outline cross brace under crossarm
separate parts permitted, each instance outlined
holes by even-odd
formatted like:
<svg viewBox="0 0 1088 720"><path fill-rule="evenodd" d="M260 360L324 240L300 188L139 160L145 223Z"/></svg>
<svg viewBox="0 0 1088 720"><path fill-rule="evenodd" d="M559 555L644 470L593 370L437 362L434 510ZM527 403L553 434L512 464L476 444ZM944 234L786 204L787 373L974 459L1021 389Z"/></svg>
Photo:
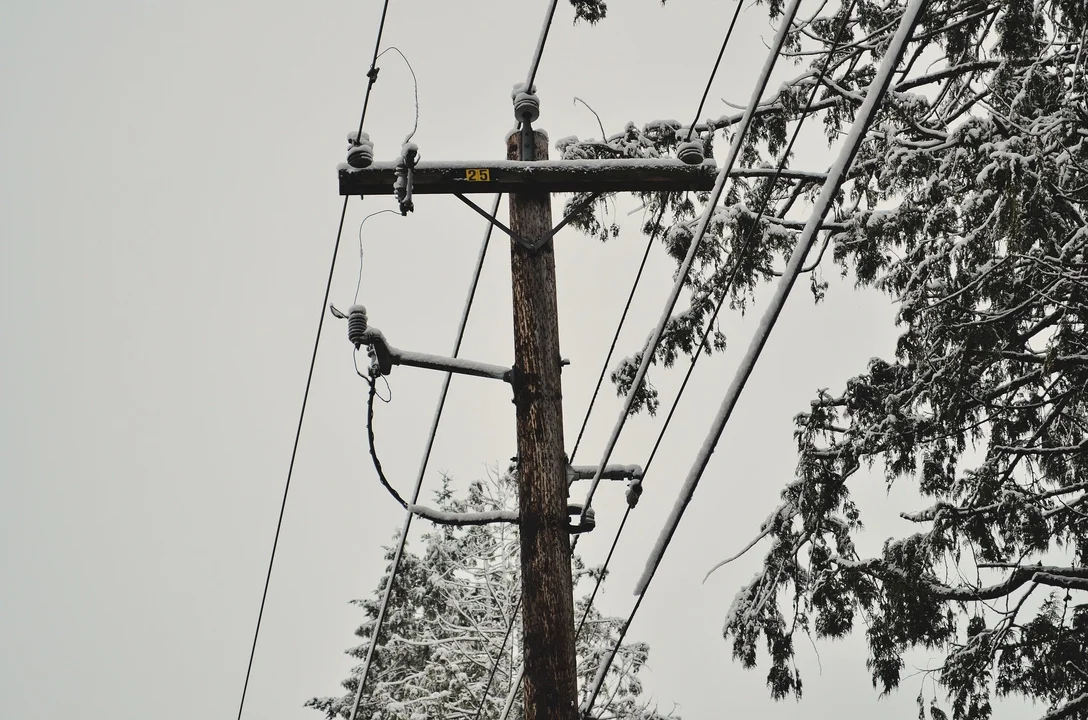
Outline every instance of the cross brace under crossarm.
<svg viewBox="0 0 1088 720"><path fill-rule="evenodd" d="M448 162L444 161L420 162L413 167L413 194L548 192L553 193L584 192L604 193L609 192L691 191L712 189L718 169L712 160L696 165L689 165L674 159L610 159L604 160L533 161ZM339 167L340 195L393 195L397 163L386 162L359 169L344 164Z"/></svg>

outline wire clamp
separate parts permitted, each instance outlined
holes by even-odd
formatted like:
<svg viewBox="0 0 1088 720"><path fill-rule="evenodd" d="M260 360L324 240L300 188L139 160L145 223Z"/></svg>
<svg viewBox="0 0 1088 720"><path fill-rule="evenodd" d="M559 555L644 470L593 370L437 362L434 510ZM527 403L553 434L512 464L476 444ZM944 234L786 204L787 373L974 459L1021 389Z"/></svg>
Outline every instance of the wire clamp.
<svg viewBox="0 0 1088 720"><path fill-rule="evenodd" d="M402 147L400 159L395 170L396 178L394 189L402 216L406 216L408 212L414 211L412 196L414 167L419 161L418 147L415 143L407 142Z"/></svg>

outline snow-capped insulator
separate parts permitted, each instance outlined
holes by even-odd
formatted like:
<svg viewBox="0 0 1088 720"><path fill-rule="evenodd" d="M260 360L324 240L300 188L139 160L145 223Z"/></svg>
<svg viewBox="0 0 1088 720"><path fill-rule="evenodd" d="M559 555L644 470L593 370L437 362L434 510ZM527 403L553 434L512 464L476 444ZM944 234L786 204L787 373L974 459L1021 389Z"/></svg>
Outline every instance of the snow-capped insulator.
<svg viewBox="0 0 1088 720"><path fill-rule="evenodd" d="M348 135L349 146L347 158L347 162L351 167L359 169L368 167L373 163L374 157L373 153L374 151L373 144L370 140L368 134L364 132L353 132Z"/></svg>
<svg viewBox="0 0 1088 720"><path fill-rule="evenodd" d="M513 103L515 119L520 122L534 122L539 118L540 112L540 108L539 99L535 93L519 92L514 97Z"/></svg>
<svg viewBox="0 0 1088 720"><path fill-rule="evenodd" d="M366 343L367 337L366 333L368 326L368 319L365 307L361 305L354 305L349 309L348 316L348 337L356 349Z"/></svg>
<svg viewBox="0 0 1088 720"><path fill-rule="evenodd" d="M704 152L703 143L698 140L691 140L680 143L677 148L677 157L686 164L693 165L700 165L704 160Z"/></svg>

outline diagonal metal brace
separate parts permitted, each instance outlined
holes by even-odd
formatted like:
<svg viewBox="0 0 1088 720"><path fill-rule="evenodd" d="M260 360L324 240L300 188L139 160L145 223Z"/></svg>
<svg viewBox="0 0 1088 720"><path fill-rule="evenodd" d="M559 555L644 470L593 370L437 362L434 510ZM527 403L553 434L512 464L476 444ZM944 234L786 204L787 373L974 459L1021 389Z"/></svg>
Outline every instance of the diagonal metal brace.
<svg viewBox="0 0 1088 720"><path fill-rule="evenodd" d="M580 212L604 193L598 192L589 194L585 199L580 202L548 233L534 243L520 236L488 212L461 193L455 192L454 196L463 202L520 244L532 251L537 250L569 223Z"/></svg>

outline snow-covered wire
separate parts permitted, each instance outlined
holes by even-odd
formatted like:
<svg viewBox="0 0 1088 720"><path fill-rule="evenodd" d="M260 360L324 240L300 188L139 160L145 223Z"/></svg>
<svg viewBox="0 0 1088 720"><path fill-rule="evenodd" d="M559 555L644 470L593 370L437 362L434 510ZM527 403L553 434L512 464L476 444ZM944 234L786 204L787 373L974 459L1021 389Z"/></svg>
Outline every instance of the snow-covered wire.
<svg viewBox="0 0 1088 720"><path fill-rule="evenodd" d="M361 287L361 283L363 274L363 260L364 252L362 234L363 225L370 218L383 213L391 213L400 215L396 211L389 209L385 209L370 214L364 217L359 225L358 232L359 258L359 268L357 284L353 304L357 304Z"/></svg>
<svg viewBox="0 0 1088 720"><path fill-rule="evenodd" d="M378 59L383 55L391 50L395 52L402 57L410 72L413 80L415 113L413 126L412 130L402 143L408 143L417 131L419 118L419 107L418 84L417 77L411 64L401 50L395 46L390 46L377 55Z"/></svg>
<svg viewBox="0 0 1088 720"><path fill-rule="evenodd" d="M636 586L636 593L642 596L657 569L716 446L741 393L781 312L821 226L859 149L870 122L888 90L893 72L902 55L927 0L912 0L905 9L896 32L866 93L865 99L858 111L843 148L831 169L766 311L725 395L709 432L685 480L677 500L647 561L646 567Z"/></svg>
<svg viewBox="0 0 1088 720"><path fill-rule="evenodd" d="M722 288L721 294L709 319L698 347L693 353L683 380L675 396L646 462L643 466L644 477L651 466L700 357L701 357L741 265L742 260L754 239L756 231L770 204L771 196L769 191L763 197L753 223L749 227L738 251L734 254L731 271ZM857 0L851 0L843 15L844 21L839 26L830 48L826 53L822 67L818 71L809 96L788 143L782 152L774 174L769 182L769 188L773 188L785 170L793 149L806 120L814 109L822 80L828 71L834 55L840 48L850 15ZM814 263L813 269L823 257L822 252ZM829 232L825 237L825 250L830 236ZM772 270L772 274L782 275Z"/></svg>
<svg viewBox="0 0 1088 720"><path fill-rule="evenodd" d="M660 433L648 459L644 466L644 474L648 471L670 421L674 413L680 398L684 391L696 363L708 339L710 331L721 308L728 291L728 286L723 289L723 293L708 324L706 332L703 337L699 347L693 355L687 373L674 401ZM790 282L790 286L803 269L803 262L816 235L816 231L820 226L827 211L827 206L822 212L810 219L808 226L815 228L810 232L811 237L806 248L801 247L800 242L786 271L792 268L795 274ZM812 91L787 147L782 154L778 167L780 171L788 160L792 148L798 137L802 125L811 110L816 98L819 80L814 85ZM848 23L849 15L852 10L856 0L851 0L850 5L843 14L844 19L838 30L819 73L821 77L827 72L833 56L842 40L842 36ZM602 664L596 676L594 685L583 707L583 714L588 716L599 690L615 652L615 648ZM640 580L637 599L628 618L622 627L615 647L618 648L625 638L626 633L640 606L652 576L652 571L649 577ZM630 508L629 508L618 530L611 549L599 576L593 595L595 596L596 591L603 579L617 542L625 524ZM742 254L752 238L764 211L769 203L770 193L767 193L755 223L749 230L741 249ZM825 184L834 182L834 191L827 195L833 198L857 149L856 142L850 155L850 159L841 169L841 174L836 182L832 180L834 169L828 175L828 179ZM887 83L890 78L890 71L884 76L884 88L875 102L877 104L887 89ZM730 277L728 285L731 286L736 273L736 269L739 265L739 256L734 264L734 269ZM910 20L904 37L908 38L915 22ZM654 572L659 564L665 548L662 548L654 566ZM864 133L864 125L858 131L856 136L859 142ZM894 68L897 60L890 63L884 61L889 68ZM915 8L915 20L921 8ZM905 45L901 44L897 52L901 53ZM588 614L588 608L583 619L583 624ZM788 293L788 289L782 296L783 300ZM775 178L770 182L777 182L777 172ZM924 3L924 0L916 0L916 2ZM852 130L851 138L855 137ZM675 521L679 523L679 516ZM667 547L668 540L664 543ZM861 123L867 123L864 119ZM671 539L671 531L668 538ZM796 259L796 264L792 261Z"/></svg>
<svg viewBox="0 0 1088 720"><path fill-rule="evenodd" d="M352 710L347 720L356 720L359 705L372 663L377 641L384 622L413 516L412 512L406 512L394 556L392 568L375 621L375 626L360 675ZM465 333L469 316L478 285L494 225L489 221L482 241L455 340L452 357L458 356ZM412 504L417 503L421 492L422 484L442 415L453 373L446 372L413 491ZM498 213L501 197L499 193L495 198L491 212L492 217Z"/></svg>
<svg viewBox="0 0 1088 720"><path fill-rule="evenodd" d="M536 75L541 61L542 55L554 17L558 2L558 0L551 0L545 17L530 66L525 85L525 92L532 93Z"/></svg>
<svg viewBox="0 0 1088 720"><path fill-rule="evenodd" d="M580 521L584 523L601 476L628 418L635 399L686 281L687 276L733 167L738 157L756 111L786 39L801 0L792 0L785 13L775 39L774 49L767 57L747 107L736 131L726 159L720 169L713 189L687 253L676 274L675 282L660 319L643 351L637 372L625 399L624 406L609 438L588 492Z"/></svg>
<svg viewBox="0 0 1088 720"><path fill-rule="evenodd" d="M685 141L690 141L696 124L702 111L725 51L731 38L733 30L743 6L743 0L737 0L737 5L726 34L701 98L694 118L688 129Z"/></svg>

